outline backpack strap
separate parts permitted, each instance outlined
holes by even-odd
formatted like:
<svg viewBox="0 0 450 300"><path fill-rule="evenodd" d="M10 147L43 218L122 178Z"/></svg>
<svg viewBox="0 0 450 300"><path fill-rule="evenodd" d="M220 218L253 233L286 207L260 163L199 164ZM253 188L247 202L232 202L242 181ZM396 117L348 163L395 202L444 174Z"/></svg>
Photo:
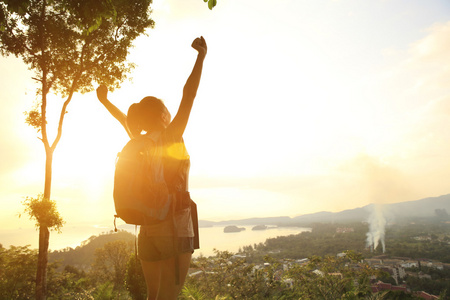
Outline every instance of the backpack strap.
<svg viewBox="0 0 450 300"><path fill-rule="evenodd" d="M119 216L116 214L114 216L114 232L118 232L118 230L116 224L116 220Z"/></svg>
<svg viewBox="0 0 450 300"><path fill-rule="evenodd" d="M173 215L172 219L173 225L173 231L174 229L173 236L173 244L175 255L175 285L179 285L180 283L180 269L179 254L180 256L179 249L179 239L178 234L177 225L175 221L175 217L173 213L172 215Z"/></svg>

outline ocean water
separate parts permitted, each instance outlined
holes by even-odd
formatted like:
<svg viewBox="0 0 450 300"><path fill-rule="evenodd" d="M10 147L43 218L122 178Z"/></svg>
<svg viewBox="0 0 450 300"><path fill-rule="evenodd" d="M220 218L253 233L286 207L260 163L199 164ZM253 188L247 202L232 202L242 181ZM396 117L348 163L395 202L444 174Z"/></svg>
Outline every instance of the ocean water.
<svg viewBox="0 0 450 300"><path fill-rule="evenodd" d="M223 233L224 226L215 226L213 227L199 228L200 242L200 249L195 251L194 257L201 255L207 256L214 255L214 249L222 251L238 252L240 247L262 243L268 238L273 238L279 236L286 236L300 233L306 231L310 231L310 228L292 227L281 227L269 226L267 230L253 231L253 226L238 226L246 229L244 231L232 233ZM111 226L78 225L80 226L64 226L61 235L55 232L51 232L50 237L50 250L59 250L68 247L75 248L90 237L104 233L111 232L114 228ZM38 231L32 228L25 229L0 230L0 242L5 248L11 245L20 246L30 245L31 248L38 248ZM135 234L135 227L131 225L120 226L120 228Z"/></svg>
<svg viewBox="0 0 450 300"><path fill-rule="evenodd" d="M194 257L201 254L205 256L214 255L214 248L221 251L229 251L234 253L238 252L240 247L262 243L264 243L266 239L281 236L295 235L305 231L310 231L310 228L296 227L282 227L268 226L269 228L265 230L258 230L254 231L252 230L253 226L237 226L246 229L242 231L230 233L223 233L224 225L215 227L199 228L200 242L200 249L194 253Z"/></svg>

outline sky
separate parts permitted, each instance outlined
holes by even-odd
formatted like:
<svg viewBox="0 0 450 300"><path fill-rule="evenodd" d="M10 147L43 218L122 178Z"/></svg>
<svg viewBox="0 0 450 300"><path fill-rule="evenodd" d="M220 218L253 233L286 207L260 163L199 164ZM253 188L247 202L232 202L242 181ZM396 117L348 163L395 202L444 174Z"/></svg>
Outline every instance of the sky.
<svg viewBox="0 0 450 300"><path fill-rule="evenodd" d="M190 191L199 208L199 219L214 221L255 217L294 216L323 211L338 211L364 206L371 203L392 203L450 194L450 5L449 1L389 0L360 1L354 0L318 0L310 1L288 0L220 0L212 12L202 0L154 0L152 5L155 27L137 39L128 57L137 66L130 74L131 79L109 94L109 99L125 113L131 104L149 95L163 99L173 116L176 112L185 82L195 61L196 52L189 46L196 36L204 36L208 45L201 83L184 139L191 157ZM114 213L112 190L115 157L128 139L122 127L98 102L95 92L74 95L66 114L62 138L55 152L53 167L52 197L66 223L62 231L80 228L111 228ZM23 200L43 192L45 151L35 130L24 123L24 112L33 108L37 100L31 73L20 59L13 57L0 57L0 84L2 108L0 114L1 165L0 170L0 243L25 243L36 245L36 241L19 241L17 237L33 229L34 224L23 213ZM49 111L50 131L55 129L62 102L58 95L51 95Z"/></svg>

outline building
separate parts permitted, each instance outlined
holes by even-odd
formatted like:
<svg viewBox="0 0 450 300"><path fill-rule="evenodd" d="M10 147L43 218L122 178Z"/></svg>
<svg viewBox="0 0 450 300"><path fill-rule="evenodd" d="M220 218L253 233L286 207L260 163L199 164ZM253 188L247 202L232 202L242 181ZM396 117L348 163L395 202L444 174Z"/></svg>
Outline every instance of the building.
<svg viewBox="0 0 450 300"><path fill-rule="evenodd" d="M406 268L411 268L413 267L418 268L419 266L419 265L418 261L411 260L407 260L400 263L400 264L401 267Z"/></svg>
<svg viewBox="0 0 450 300"><path fill-rule="evenodd" d="M341 227L337 227L339 228L336 228L336 233L347 233L354 232L354 228Z"/></svg>

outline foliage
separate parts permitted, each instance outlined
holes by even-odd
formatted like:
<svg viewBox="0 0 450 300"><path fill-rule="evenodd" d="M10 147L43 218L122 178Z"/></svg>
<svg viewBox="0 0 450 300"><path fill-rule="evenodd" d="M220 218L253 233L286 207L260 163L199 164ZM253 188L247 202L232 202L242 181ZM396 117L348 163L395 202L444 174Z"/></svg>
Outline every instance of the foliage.
<svg viewBox="0 0 450 300"><path fill-rule="evenodd" d="M56 1L34 0L11 1L3 0L0 4L2 13L0 21L4 28L0 33L0 50L3 55L11 54L22 57L25 63L34 70L39 81L48 80L48 89L52 88L56 93L65 96L69 95L73 87L75 91L86 92L92 89L92 82L96 81L115 86L122 81L132 65L125 60L133 40L138 36L144 33L145 29L154 25L154 21L149 18L151 0L138 0L130 1L114 0L90 1L78 0L72 1L62 0ZM39 92L47 93L46 89Z"/></svg>
<svg viewBox="0 0 450 300"><path fill-rule="evenodd" d="M93 294L94 295L94 299L99 300L107 300L114 299L114 297L113 284L110 282L106 282L104 283L99 285L96 289Z"/></svg>
<svg viewBox="0 0 450 300"><path fill-rule="evenodd" d="M360 262L352 259L353 257L362 258L356 253L349 252L347 257L310 257L309 262L305 264L300 264L293 261L280 261L266 255L264 265L248 263L242 258L237 257L228 252L216 251L216 256L208 258L202 257L195 260L195 265L201 270L200 274L188 278L182 294L183 299L214 299L218 297L225 299L361 299L372 295L370 288L370 277L376 276L379 272Z"/></svg>
<svg viewBox="0 0 450 300"><path fill-rule="evenodd" d="M390 255L397 256L415 258L426 258L438 260L445 263L450 263L450 246L448 242L450 239L450 224L435 218L431 220L423 219L415 220L389 227L386 234L387 238L386 244Z"/></svg>
<svg viewBox="0 0 450 300"><path fill-rule="evenodd" d="M414 276L407 276L406 281L407 285L411 287L413 291L425 291L429 293L434 295L438 295L442 293L448 293L450 290L450 277L437 279L422 278Z"/></svg>
<svg viewBox="0 0 450 300"><path fill-rule="evenodd" d="M371 295L370 284L370 278L376 276L380 273L365 264L351 259L351 254L344 257L327 256L323 258L317 256L311 257L306 265L295 265L288 271L287 276L293 280L292 295L298 298L325 299L360 299Z"/></svg>
<svg viewBox="0 0 450 300"><path fill-rule="evenodd" d="M207 2L208 4L208 8L211 10L216 6L217 2L217 0L204 0L205 4Z"/></svg>
<svg viewBox="0 0 450 300"><path fill-rule="evenodd" d="M87 299L85 300L94 299L92 293L94 289L85 272L81 271L74 267L69 265L64 268L62 272L58 272L59 267L58 263L49 264L48 281L48 299Z"/></svg>
<svg viewBox="0 0 450 300"><path fill-rule="evenodd" d="M34 79L41 84L36 94L41 96L38 105L41 109L33 109L27 113L26 122L40 132L46 155L43 201L40 202L41 207L35 209L34 205L39 204L33 198L29 199L28 211L32 217L36 218L39 228L39 252L36 276L36 299L45 299L47 291L47 262L49 239L48 226L60 229L62 225L62 219L53 217L58 216L55 209L49 215L42 215L44 206L52 207L50 203L53 153L61 138L64 117L74 92L86 93L92 90L94 82L107 84L111 87L117 87L126 78L126 74L133 68L133 64L126 60L131 43L148 28L153 26L154 22L149 17L151 0L101 0L95 1L79 0L0 0L0 55L14 55L21 58L35 74ZM62 104L55 140L49 142L47 132L47 95L50 91L67 99Z"/></svg>
<svg viewBox="0 0 450 300"><path fill-rule="evenodd" d="M239 252L246 255L250 261L261 261L266 253L271 253L276 258L302 259L314 255L324 256L331 255L351 249L368 258L377 255L383 255L378 251L371 252L367 249L364 242L368 228L367 224L362 223L318 224L311 224L312 231L288 236L282 236L268 239L263 243L241 247ZM413 258L411 259L424 258L434 259L446 263L450 263L450 233L450 223L438 221L434 219L418 219L392 224L386 228L386 255ZM340 233L336 232L337 227L346 227L353 228L354 232ZM423 237L427 240L417 240Z"/></svg>
<svg viewBox="0 0 450 300"><path fill-rule="evenodd" d="M370 287L372 283L386 275L364 263L363 255L355 251L346 251L345 255L333 256L310 256L307 260L279 259L266 255L260 262L250 262L243 256L216 250L215 256L209 257L200 256L192 261L193 275L188 277L179 299L218 300L243 299L407 299L415 299L413 294L397 291L386 291L372 294ZM61 265L61 261L49 263L48 283L49 281L48 299L141 299L145 299L145 285L139 262L135 257L132 241L113 241L102 244L95 252L95 260L90 269L85 270L69 265ZM34 287L32 274L35 273L37 252L26 247L12 247L5 249L0 246L0 299L33 299ZM429 274L432 279L422 279L416 276L408 276L406 282L414 291L424 290L430 294L439 295L444 299L449 282L449 269L440 270L428 267L422 267L408 270L414 274ZM101 245L95 242L97 238L89 238L83 247L87 247L91 244ZM117 236L117 233L101 235L108 237ZM120 279L116 271L125 276Z"/></svg>
<svg viewBox="0 0 450 300"><path fill-rule="evenodd" d="M33 108L33 109L29 111L24 113L26 117L25 122L25 123L34 128L39 132L41 131L42 120L42 116L38 109L39 108Z"/></svg>
<svg viewBox="0 0 450 300"><path fill-rule="evenodd" d="M356 223L344 224L322 224L316 223L311 226L312 232L303 232L297 235L283 236L268 239L263 243L252 245L242 247L242 253L246 255L252 261L261 261L266 253L270 253L276 258L280 258L303 259L315 255L322 256L331 255L351 249L360 253L367 257L371 254L365 248L365 235L368 229L367 224ZM343 226L354 228L354 232L342 233L336 233L336 229Z"/></svg>
<svg viewBox="0 0 450 300"><path fill-rule="evenodd" d="M125 278L125 284L126 288L129 292L133 300L144 300L147 298L147 294L146 285L142 269L140 260L133 253L129 259L127 264L127 268Z"/></svg>
<svg viewBox="0 0 450 300"><path fill-rule="evenodd" d="M202 272L198 275L194 277L189 277L186 282L186 291L182 294L199 295L207 299L212 299L218 296L227 299L262 299L271 294L272 290L277 288L278 284L273 281L271 276L266 277L265 274L273 273L273 268L267 268L258 270L254 264L247 264L244 259L238 258L234 258L232 253L226 251L224 252L216 251L216 257L210 258L200 257L194 262ZM269 279L270 283L265 282Z"/></svg>
<svg viewBox="0 0 450 300"><path fill-rule="evenodd" d="M135 236L127 231L123 230L116 232L112 230L109 232L105 232L97 236L91 236L74 249L69 247L59 250L53 251L49 253L49 262L61 261L62 267L69 265L85 271L89 269L94 262L96 249L103 248L106 243L113 242L119 240L129 243L134 243L135 239Z"/></svg>
<svg viewBox="0 0 450 300"><path fill-rule="evenodd" d="M8 250L0 246L0 299L34 299L34 292L35 280L34 275L36 271L37 251L29 249L29 246L11 246Z"/></svg>
<svg viewBox="0 0 450 300"><path fill-rule="evenodd" d="M56 208L56 203L54 200L50 200L43 197L43 194L39 194L36 198L31 197L27 197L23 202L25 208L24 212L29 215L30 219L34 219L36 222L35 226L39 229L39 226L46 226L47 228L56 230L57 232L61 232L61 228L65 222L60 215Z"/></svg>
<svg viewBox="0 0 450 300"><path fill-rule="evenodd" d="M181 297L182 299L191 300L201 300L206 299L206 296L196 288L195 287L191 285L192 286L185 285L182 290L181 293ZM218 296L215 298L217 299L220 297ZM224 296L222 299L226 299Z"/></svg>
<svg viewBox="0 0 450 300"><path fill-rule="evenodd" d="M95 260L92 269L92 273L94 281L107 282L111 282L115 290L119 291L123 289L125 281L125 276L127 268L127 263L132 252L132 244L127 242L118 240L113 242L106 243L103 248L96 249L95 254Z"/></svg>

